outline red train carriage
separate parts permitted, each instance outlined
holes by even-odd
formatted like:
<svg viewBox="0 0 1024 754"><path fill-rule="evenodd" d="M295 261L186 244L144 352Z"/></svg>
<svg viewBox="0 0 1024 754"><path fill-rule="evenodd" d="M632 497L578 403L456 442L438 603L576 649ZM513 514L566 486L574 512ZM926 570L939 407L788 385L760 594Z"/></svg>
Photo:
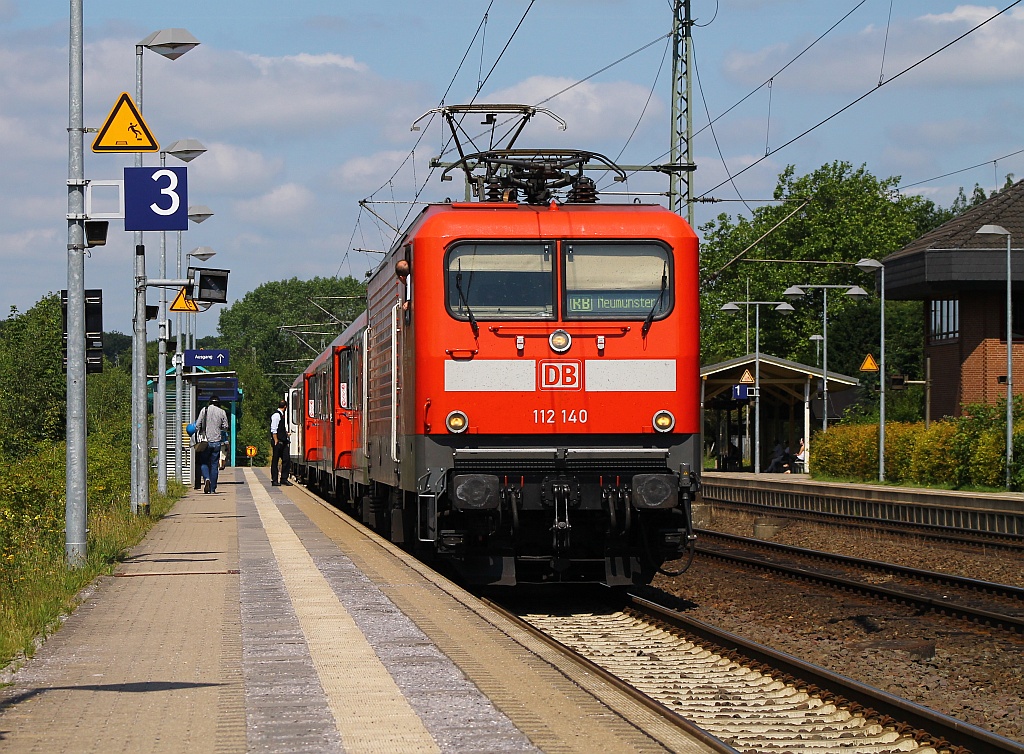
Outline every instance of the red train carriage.
<svg viewBox="0 0 1024 754"><path fill-rule="evenodd" d="M598 582L615 585L647 582L664 562L681 556L693 540L689 506L697 494L700 447L697 238L686 222L660 205L597 205L592 194L569 192L576 202L519 204L507 190L485 202L436 204L424 210L397 242L369 282L366 318L352 325L305 374L305 471L392 540L449 562L469 582L483 584ZM334 435L323 434L320 406L331 404ZM330 471L319 462L320 453L332 459ZM325 404L318 391L333 392Z"/></svg>

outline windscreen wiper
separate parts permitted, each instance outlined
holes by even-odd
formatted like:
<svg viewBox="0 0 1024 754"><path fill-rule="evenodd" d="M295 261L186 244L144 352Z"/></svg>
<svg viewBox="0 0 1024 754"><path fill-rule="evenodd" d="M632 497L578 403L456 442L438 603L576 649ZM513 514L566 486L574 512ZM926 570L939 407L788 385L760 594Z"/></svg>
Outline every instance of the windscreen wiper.
<svg viewBox="0 0 1024 754"><path fill-rule="evenodd" d="M469 322L475 337L479 336L479 327L469 304L466 296L462 287L462 274L461 269L456 273L455 282L455 286L459 296L460 306L464 306L467 313Z"/></svg>
<svg viewBox="0 0 1024 754"><path fill-rule="evenodd" d="M661 280L661 286L659 295L654 305L646 317L643 324L641 332L642 338L646 336L652 324L656 311L661 307L667 287L667 263L663 267L663 274Z"/></svg>

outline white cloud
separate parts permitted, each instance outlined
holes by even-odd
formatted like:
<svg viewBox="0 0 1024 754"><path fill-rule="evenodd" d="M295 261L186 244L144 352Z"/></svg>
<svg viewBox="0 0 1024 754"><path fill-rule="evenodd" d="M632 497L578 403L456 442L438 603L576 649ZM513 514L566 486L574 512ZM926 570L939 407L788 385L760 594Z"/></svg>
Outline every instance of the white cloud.
<svg viewBox="0 0 1024 754"><path fill-rule="evenodd" d="M189 176L190 186L202 191L249 195L268 186L283 173L284 159L279 156L272 157L245 147L221 142L214 142L206 146L208 151L189 164Z"/></svg>
<svg viewBox="0 0 1024 754"><path fill-rule="evenodd" d="M390 150L348 159L330 173L332 185L341 190L363 193L374 191L392 176L409 154L408 150ZM411 176L411 164L406 164L402 169Z"/></svg>
<svg viewBox="0 0 1024 754"><path fill-rule="evenodd" d="M535 116L529 128L531 139L555 138L560 143L571 143L574 147L585 148L597 140L622 143L632 130L650 95L650 89L631 82L611 82L607 83L588 81L572 88L542 105L566 121L567 129L564 136L560 136L554 121L543 115ZM574 79L548 76L533 76L511 87L495 92L487 97L487 101L505 103L535 103L545 100L575 83ZM664 101L655 94L647 106L644 122L661 123L665 117Z"/></svg>
<svg viewBox="0 0 1024 754"><path fill-rule="evenodd" d="M314 193L303 186L293 183L289 183L277 187L254 199L237 201L234 206L235 212L245 222L257 223L263 225L290 226L300 222L313 208L315 201Z"/></svg>
<svg viewBox="0 0 1024 754"><path fill-rule="evenodd" d="M894 21L888 30L884 24L869 24L854 32L830 34L781 74L774 83L777 88L832 93L863 93L878 85L879 77L886 83L997 12L995 6L959 5L952 12ZM899 88L960 85L991 86L1024 79L1024 11L1013 11L993 20L900 77ZM734 50L723 58L723 73L733 81L752 87L763 83L798 55L813 37L750 50Z"/></svg>

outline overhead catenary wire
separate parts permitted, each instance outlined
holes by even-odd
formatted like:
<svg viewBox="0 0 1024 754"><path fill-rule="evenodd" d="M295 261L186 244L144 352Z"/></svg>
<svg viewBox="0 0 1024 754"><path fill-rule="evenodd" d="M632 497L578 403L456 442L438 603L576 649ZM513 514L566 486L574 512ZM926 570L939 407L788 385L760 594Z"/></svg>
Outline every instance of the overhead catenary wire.
<svg viewBox="0 0 1024 754"><path fill-rule="evenodd" d="M693 137L699 136L706 129L712 128L713 124L727 115L767 85L771 84L776 78L804 55L853 14L857 10L864 5L867 0L860 1L811 42L802 49L764 81L713 119L708 115L709 120L707 124L697 130ZM670 152L666 151L647 163L647 168L663 160ZM718 11L716 5L716 16Z"/></svg>
<svg viewBox="0 0 1024 754"><path fill-rule="evenodd" d="M963 168L948 172L938 176L915 182L901 185L894 190L900 191L921 185L964 172L970 171L989 164L996 164L1001 160L1007 159L1024 153L1024 148L1001 156Z"/></svg>
<svg viewBox="0 0 1024 754"><path fill-rule="evenodd" d="M775 154L811 133L840 115L882 88L931 59L1021 3L1023 0L1015 0L1004 8L997 11L987 18L919 60L904 68L890 78L862 94L827 117L811 126L762 157L748 165L725 181L721 182L709 189L706 193L721 187L731 179L739 176L759 164L770 156Z"/></svg>

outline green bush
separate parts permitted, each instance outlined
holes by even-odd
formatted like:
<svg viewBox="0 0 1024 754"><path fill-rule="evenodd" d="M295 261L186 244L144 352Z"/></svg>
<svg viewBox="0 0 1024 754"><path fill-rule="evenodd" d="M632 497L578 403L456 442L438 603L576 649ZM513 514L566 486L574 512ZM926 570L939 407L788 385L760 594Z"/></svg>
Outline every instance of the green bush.
<svg viewBox="0 0 1024 754"><path fill-rule="evenodd" d="M970 458L970 479L972 484L980 486L989 486L996 487L1005 485L1005 455L1006 451L1005 430L992 428L984 431L979 434Z"/></svg>
<svg viewBox="0 0 1024 754"><path fill-rule="evenodd" d="M885 462L885 479L897 484L903 483L913 478L912 461L919 431L923 427L915 423L893 422L886 422ZM876 472L874 476L877 480L877 447L876 450ZM877 434L877 424L874 428Z"/></svg>
<svg viewBox="0 0 1024 754"><path fill-rule="evenodd" d="M909 473L898 480L887 475L892 481L915 480L927 485L957 486L957 469L960 462L955 451L956 425L951 422L934 422L927 430L922 425L918 428L912 454L909 458Z"/></svg>
<svg viewBox="0 0 1024 754"><path fill-rule="evenodd" d="M927 430L922 423L886 423L886 481L898 484L960 488L968 486L999 488L1005 486L1005 426L998 406L966 406L964 415L956 419L934 422ZM844 424L831 426L827 432L815 434L811 447L811 475L868 481L878 479L877 425ZM1024 426L1019 433L1015 425L1014 441L1015 449L1013 473L1014 488L1019 489L1024 485L1024 447Z"/></svg>

